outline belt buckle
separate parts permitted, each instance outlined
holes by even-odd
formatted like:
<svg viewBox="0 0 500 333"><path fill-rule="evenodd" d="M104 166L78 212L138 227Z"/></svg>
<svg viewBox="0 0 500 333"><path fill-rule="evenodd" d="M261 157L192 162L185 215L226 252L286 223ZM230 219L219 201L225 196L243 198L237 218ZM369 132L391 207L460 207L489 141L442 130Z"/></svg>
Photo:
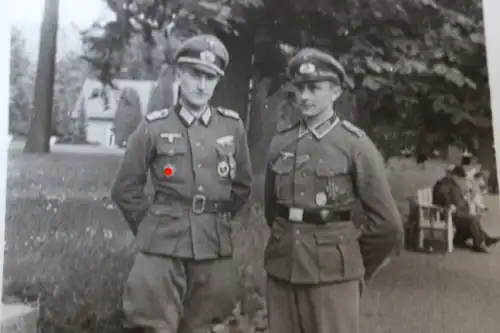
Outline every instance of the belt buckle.
<svg viewBox="0 0 500 333"><path fill-rule="evenodd" d="M292 207L289 209L288 219L293 222L302 222L303 220L304 209Z"/></svg>
<svg viewBox="0 0 500 333"><path fill-rule="evenodd" d="M202 214L205 210L206 202L206 198L205 196L200 194L196 194L193 198L192 205L192 212L195 214ZM202 204L200 205L202 206L198 207L198 203Z"/></svg>

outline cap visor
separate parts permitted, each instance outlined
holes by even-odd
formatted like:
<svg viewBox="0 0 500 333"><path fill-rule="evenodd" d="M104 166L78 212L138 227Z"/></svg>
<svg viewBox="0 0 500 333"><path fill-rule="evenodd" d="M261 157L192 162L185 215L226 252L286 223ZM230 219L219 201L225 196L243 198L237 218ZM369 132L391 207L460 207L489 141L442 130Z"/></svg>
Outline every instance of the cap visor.
<svg viewBox="0 0 500 333"><path fill-rule="evenodd" d="M216 65L204 62L196 58L192 58L182 57L178 59L177 63L180 64L187 64L191 65L196 68L196 69L208 74L224 76L224 72L219 68Z"/></svg>
<svg viewBox="0 0 500 333"><path fill-rule="evenodd" d="M297 76L291 81L294 83L309 82L328 81L339 83L337 78L332 76Z"/></svg>

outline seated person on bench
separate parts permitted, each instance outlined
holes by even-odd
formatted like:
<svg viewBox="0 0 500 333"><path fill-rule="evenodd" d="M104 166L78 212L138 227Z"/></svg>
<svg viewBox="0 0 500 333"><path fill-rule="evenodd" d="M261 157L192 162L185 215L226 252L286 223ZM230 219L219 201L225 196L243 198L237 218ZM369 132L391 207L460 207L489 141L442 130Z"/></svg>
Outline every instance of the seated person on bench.
<svg viewBox="0 0 500 333"><path fill-rule="evenodd" d="M465 183L466 175L464 168L461 166L456 166L449 175L438 181L433 189L433 204L444 207L453 207L453 220L456 230L454 241L455 246L463 248L470 248L466 243L468 239L472 238L472 245L470 249L476 252L484 253L488 253L488 248L500 241L500 237L491 237L485 232L481 225L479 216L470 213L470 209L469 204L466 198L467 192L467 188Z"/></svg>

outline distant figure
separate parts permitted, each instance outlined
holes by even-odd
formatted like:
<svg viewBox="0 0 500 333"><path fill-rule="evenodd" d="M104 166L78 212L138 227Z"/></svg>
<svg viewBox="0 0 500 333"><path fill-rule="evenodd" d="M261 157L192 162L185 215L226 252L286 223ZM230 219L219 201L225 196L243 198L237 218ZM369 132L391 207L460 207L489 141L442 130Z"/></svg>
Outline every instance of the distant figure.
<svg viewBox="0 0 500 333"><path fill-rule="evenodd" d="M487 207L484 203L484 195L486 195L488 191L485 176L483 172L477 172L472 175L470 197L471 213L479 215L486 211L487 211Z"/></svg>
<svg viewBox="0 0 500 333"><path fill-rule="evenodd" d="M461 160L461 165L465 166L469 166L472 162L472 158L473 158L472 154L467 150L466 149L463 153Z"/></svg>
<svg viewBox="0 0 500 333"><path fill-rule="evenodd" d="M421 167L421 168L425 169L425 164L428 159L428 156L423 152L419 152L418 154L417 152L416 161L417 165L420 165Z"/></svg>
<svg viewBox="0 0 500 333"><path fill-rule="evenodd" d="M58 137L56 136L51 136L49 142L50 147L52 148L56 143L58 139Z"/></svg>
<svg viewBox="0 0 500 333"><path fill-rule="evenodd" d="M470 207L467 198L468 188L466 184L466 172L462 166L456 166L451 173L443 179L437 182L433 189L433 196L434 204L444 207L453 207L453 220L456 230L454 241L455 246L461 248L469 248L467 244L467 240L472 238L472 246L470 249L476 252L484 253L488 253L488 247L492 246L500 241L500 237L491 237L484 231L480 223L480 216L470 213Z"/></svg>

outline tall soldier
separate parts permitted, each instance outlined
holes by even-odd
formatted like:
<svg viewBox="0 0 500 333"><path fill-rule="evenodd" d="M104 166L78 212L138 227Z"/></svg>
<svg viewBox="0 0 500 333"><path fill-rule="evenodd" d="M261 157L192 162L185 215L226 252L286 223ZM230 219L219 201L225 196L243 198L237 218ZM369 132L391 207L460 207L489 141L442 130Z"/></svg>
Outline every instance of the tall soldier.
<svg viewBox="0 0 500 333"><path fill-rule="evenodd" d="M403 232L401 220L386 177L383 161L379 152L365 133L350 123L339 119L332 107L333 102L338 99L348 81L343 67L333 57L317 49L305 48L293 57L288 64L288 73L297 89L297 101L303 118L297 121L279 123L270 147L265 189L265 215L271 230L271 236L265 251L265 265L268 275L267 295L270 333L359 333L359 300L362 287L387 260L392 252L401 246ZM367 217L360 231L354 226L351 213L353 206L359 198Z"/></svg>
<svg viewBox="0 0 500 333"><path fill-rule="evenodd" d="M176 55L176 73L180 89L179 103L175 107L151 112L143 120L129 139L126 152L112 189L112 197L135 235L139 249L127 281L123 297L123 307L127 328L139 328L139 332L207 332L211 320L222 315L225 301L231 301L227 290L228 284L236 279L229 272L233 250L230 221L233 215L240 210L249 198L252 176L246 135L243 124L235 111L208 105L218 82L228 64L229 56L223 43L212 35L200 35L183 42ZM151 202L145 197L144 191L148 170L156 191Z"/></svg>

